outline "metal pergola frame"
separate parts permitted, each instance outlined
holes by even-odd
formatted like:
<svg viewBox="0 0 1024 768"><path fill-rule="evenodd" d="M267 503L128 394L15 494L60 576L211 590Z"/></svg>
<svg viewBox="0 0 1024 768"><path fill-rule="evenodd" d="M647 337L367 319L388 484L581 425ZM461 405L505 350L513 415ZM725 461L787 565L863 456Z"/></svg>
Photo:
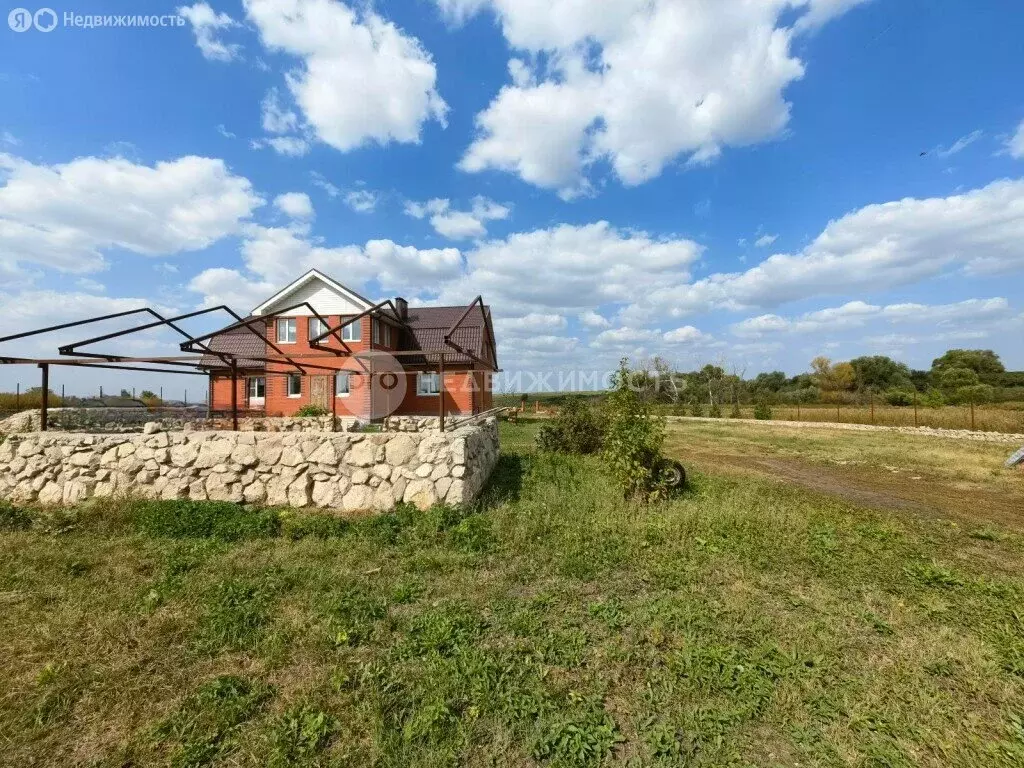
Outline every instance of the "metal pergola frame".
<svg viewBox="0 0 1024 768"><path fill-rule="evenodd" d="M155 319L142 325L107 333L58 347L60 358L31 358L0 355L0 365L37 365L41 372L42 397L41 408L41 431L47 431L49 400L49 374L51 366L59 366L152 373L206 376L211 380L222 366L203 361L207 355L219 359L223 366L230 369L232 385L231 406L233 430L238 430L238 411L237 392L239 361L263 363L262 375L307 374L307 369L329 371L337 375L338 367L310 363L308 359L348 357L357 361L364 371L354 374L374 377L373 364L373 333L371 328L368 351L354 351L343 339L341 329L369 315L376 319L383 319L411 332L410 328L391 299L379 303L333 328L308 302L301 302L274 313L280 315L305 307L327 330L309 341L311 348L323 351L320 355L289 355L270 339L265 331L265 319L244 318L224 304L167 318L148 306L50 326L1 337L0 344L80 326L139 315L148 315ZM430 358L436 357L439 377L439 415L441 432L445 429L445 392L444 379L446 356L461 355L493 372L499 371L496 364L487 361L451 340L477 305L484 319L484 328L494 349L494 339L489 326L482 297L478 296L442 336L446 349L387 351L394 357L422 357L426 369L431 369ZM179 348L189 355L167 356L132 356L79 350L79 348L165 326L185 338ZM277 355L251 356L216 350L207 343L219 336L242 328L255 335L274 351ZM225 312L235 320L233 324L208 334L194 337L176 324L183 320L203 316L220 311ZM340 350L328 346L323 342L333 337L341 344ZM283 370L267 370L266 364L290 366ZM389 307L393 315L382 312ZM363 360L370 359L369 367Z"/></svg>

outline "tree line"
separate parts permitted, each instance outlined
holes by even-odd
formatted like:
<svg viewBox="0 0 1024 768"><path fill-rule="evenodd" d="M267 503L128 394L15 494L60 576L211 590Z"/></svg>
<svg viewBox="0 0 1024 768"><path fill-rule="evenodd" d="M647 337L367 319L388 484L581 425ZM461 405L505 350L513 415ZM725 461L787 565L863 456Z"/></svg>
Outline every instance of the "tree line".
<svg viewBox="0 0 1024 768"><path fill-rule="evenodd" d="M1024 371L1007 371L999 356L991 350L951 349L934 360L929 370L914 370L904 363L883 355L863 356L846 361L835 361L823 356L813 358L808 371L791 377L781 371L766 372L749 379L740 371L727 372L722 366L709 364L698 370L686 372L676 370L666 360L656 357L642 364L632 373L634 386L651 401L683 405L702 405L715 408L754 403L797 404L863 404L871 400L897 406L923 405L930 406L991 403L1024 400Z"/></svg>

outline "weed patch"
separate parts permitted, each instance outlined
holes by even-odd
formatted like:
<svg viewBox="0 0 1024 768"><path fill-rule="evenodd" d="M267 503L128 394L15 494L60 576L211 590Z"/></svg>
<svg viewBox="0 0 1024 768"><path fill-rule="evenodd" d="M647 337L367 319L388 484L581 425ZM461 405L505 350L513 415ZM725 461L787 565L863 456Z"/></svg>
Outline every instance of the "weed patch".
<svg viewBox="0 0 1024 768"><path fill-rule="evenodd" d="M134 507L134 523L137 530L149 536L172 538L212 538L224 541L274 537L279 534L280 524L277 511L265 509L253 509L225 502L155 501L137 503Z"/></svg>

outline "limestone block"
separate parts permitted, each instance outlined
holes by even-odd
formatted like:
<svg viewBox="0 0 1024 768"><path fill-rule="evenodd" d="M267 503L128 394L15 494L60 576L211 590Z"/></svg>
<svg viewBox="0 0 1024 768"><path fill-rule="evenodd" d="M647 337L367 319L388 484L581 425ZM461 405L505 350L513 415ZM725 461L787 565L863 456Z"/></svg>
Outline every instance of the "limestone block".
<svg viewBox="0 0 1024 768"><path fill-rule="evenodd" d="M252 504L260 504L267 500L267 488L261 480L257 479L252 481L249 485L245 486L243 490L243 498L245 502Z"/></svg>
<svg viewBox="0 0 1024 768"><path fill-rule="evenodd" d="M428 478L432 474L434 467L428 463L424 463L419 466L416 471L416 476L420 478Z"/></svg>
<svg viewBox="0 0 1024 768"><path fill-rule="evenodd" d="M416 439L408 435L403 434L395 437L388 441L385 448L385 456L388 464L395 467L403 465L416 455L417 447Z"/></svg>
<svg viewBox="0 0 1024 768"><path fill-rule="evenodd" d="M355 485L344 495L342 507L347 511L362 511L372 508L374 493L368 486L363 485Z"/></svg>
<svg viewBox="0 0 1024 768"><path fill-rule="evenodd" d="M364 469L357 469L352 473L351 480L352 484L357 485L366 484L370 476L368 472Z"/></svg>
<svg viewBox="0 0 1024 768"><path fill-rule="evenodd" d="M233 442L226 440L207 440L201 443L198 455L195 461L194 466L198 468L211 468L219 464L225 463L230 456L234 446Z"/></svg>
<svg viewBox="0 0 1024 768"><path fill-rule="evenodd" d="M453 467L451 471L451 475L455 478L461 478L465 475L466 471L466 467L463 465L458 465Z"/></svg>
<svg viewBox="0 0 1024 768"><path fill-rule="evenodd" d="M255 449L253 445L245 444L240 444L235 446L230 455L231 460L235 463L243 467L250 467L255 466L258 462Z"/></svg>
<svg viewBox="0 0 1024 768"><path fill-rule="evenodd" d="M356 443L350 450L346 458L347 463L357 467L368 467L374 465L376 462L377 445L371 441L365 440Z"/></svg>
<svg viewBox="0 0 1024 768"><path fill-rule="evenodd" d="M403 501L407 503L411 503L421 510L426 510L438 501L434 484L430 481L421 479L410 482L405 489L403 496Z"/></svg>
<svg viewBox="0 0 1024 768"><path fill-rule="evenodd" d="M334 444L329 440L324 440L318 443L312 440L313 447L307 455L309 462L313 463L329 465L337 465L339 460Z"/></svg>
<svg viewBox="0 0 1024 768"><path fill-rule="evenodd" d="M372 474L383 480L389 479L392 473L392 467L388 464L382 463L374 466L371 470Z"/></svg>

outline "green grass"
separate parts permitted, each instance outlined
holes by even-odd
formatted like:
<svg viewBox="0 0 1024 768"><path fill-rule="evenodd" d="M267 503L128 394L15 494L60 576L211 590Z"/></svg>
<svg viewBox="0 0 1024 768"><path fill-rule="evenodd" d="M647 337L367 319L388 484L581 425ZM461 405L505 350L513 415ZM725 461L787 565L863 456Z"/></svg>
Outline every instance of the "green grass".
<svg viewBox="0 0 1024 768"><path fill-rule="evenodd" d="M439 508L344 521L286 510L251 512L223 505L98 503L58 513L0 508L0 739L5 764L87 765L630 766L857 765L868 766L1015 766L1024 762L1024 543L1015 531L863 509L758 478L695 474L691 489L671 501L644 509L618 499L591 460L532 454L536 424L502 425L504 456L480 506L472 509Z"/></svg>

